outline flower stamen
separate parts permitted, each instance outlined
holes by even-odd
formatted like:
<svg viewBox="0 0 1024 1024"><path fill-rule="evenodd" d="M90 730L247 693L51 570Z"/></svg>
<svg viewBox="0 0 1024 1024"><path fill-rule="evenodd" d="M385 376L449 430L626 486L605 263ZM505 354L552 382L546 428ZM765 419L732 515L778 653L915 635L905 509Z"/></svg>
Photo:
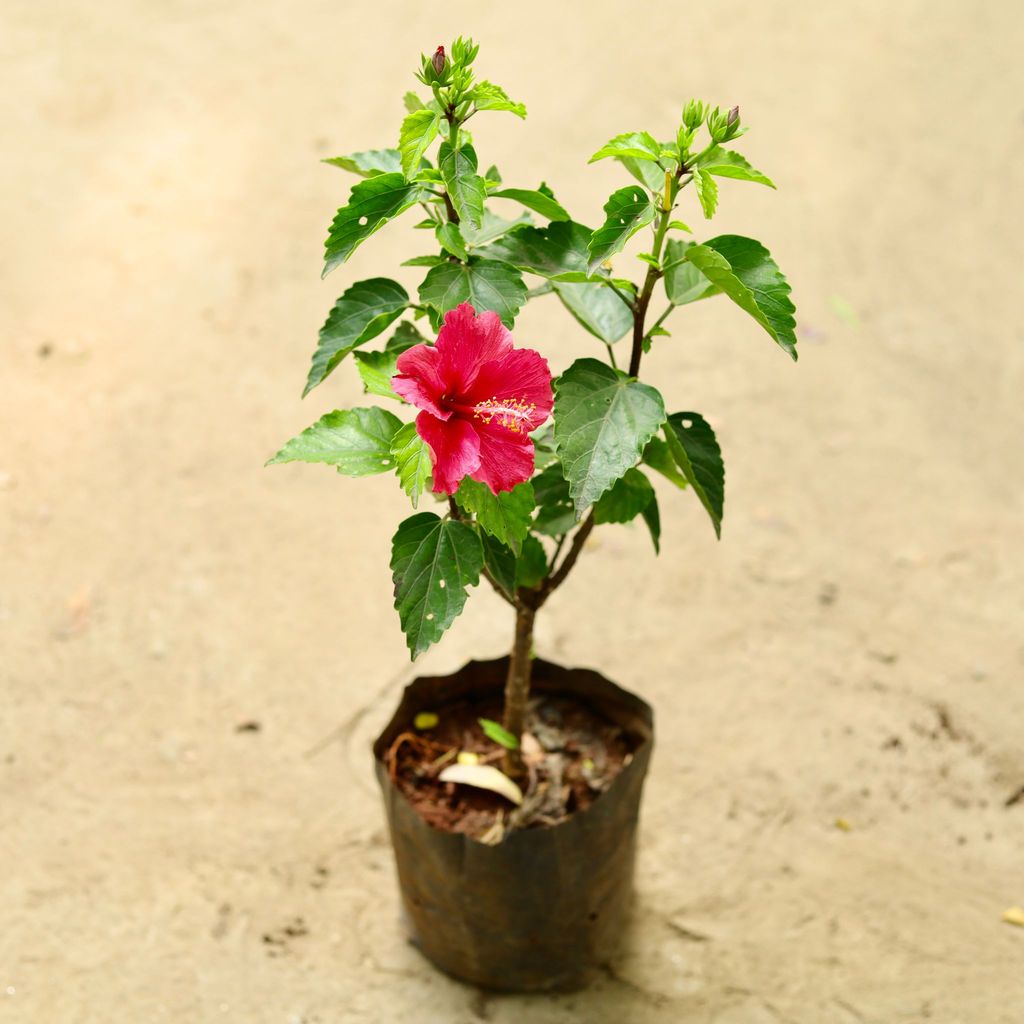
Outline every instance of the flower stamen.
<svg viewBox="0 0 1024 1024"><path fill-rule="evenodd" d="M498 399L494 397L475 404L472 414L487 426L496 420L497 424L515 433L524 433L524 424L530 423L536 408L536 403L527 403L521 399L513 398Z"/></svg>

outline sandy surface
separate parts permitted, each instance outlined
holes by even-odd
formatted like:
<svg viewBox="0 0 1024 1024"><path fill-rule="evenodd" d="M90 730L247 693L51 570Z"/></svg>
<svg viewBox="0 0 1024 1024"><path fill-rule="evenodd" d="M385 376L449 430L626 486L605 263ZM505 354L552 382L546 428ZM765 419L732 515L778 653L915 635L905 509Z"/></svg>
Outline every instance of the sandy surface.
<svg viewBox="0 0 1024 1024"><path fill-rule="evenodd" d="M1024 350L1020 319L1024 20L1016 3L929 3L662 5L459 4L33 3L8 0L2 13L2 334L0 346L0 1021L39 1024L446 1022L1017 1024L1024 1019L1024 931L1000 922L1006 907L1024 903L1024 804L1004 805L1024 781L1024 452ZM717 230L763 237L794 281L803 330L796 368L741 314L716 300L681 313L649 359L673 407L701 409L717 428L729 466L725 531L718 545L693 496L662 495L665 546L656 567L642 530L599 529L586 562L541 618L538 644L546 657L598 667L656 703L660 732L644 812L637 925L621 958L591 992L554 998L484 997L436 974L400 939L393 874L366 748L409 670L385 571L391 530L406 506L390 480L350 481L318 467L260 468L274 447L330 408L359 402L355 374L340 372L303 404L298 397L321 318L347 282L394 270L412 245L409 224L379 235L325 283L318 278L321 237L349 182L318 157L392 143L417 53L463 30L483 41L483 71L529 105L531 119L478 118L477 146L512 182L533 186L542 174L581 219L593 223L619 172L584 161L610 134L643 126L665 134L690 94L741 104L753 130L744 151L782 185L780 193L724 182ZM442 669L505 649L512 631L504 605L482 591L424 667ZM516 333L560 365L594 348L554 303L534 303Z"/></svg>

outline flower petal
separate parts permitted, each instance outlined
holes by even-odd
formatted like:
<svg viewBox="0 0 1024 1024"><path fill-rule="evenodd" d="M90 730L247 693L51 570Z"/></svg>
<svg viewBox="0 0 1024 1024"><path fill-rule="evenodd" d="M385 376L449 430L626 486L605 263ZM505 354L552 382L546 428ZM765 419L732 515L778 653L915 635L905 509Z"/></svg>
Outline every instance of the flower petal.
<svg viewBox="0 0 1024 1024"><path fill-rule="evenodd" d="M477 315L473 306L468 303L463 303L447 313L435 346L440 356L440 373L445 382L449 396L463 395L472 385L481 364L501 357L512 351L513 341L512 336L502 323L497 313L488 311Z"/></svg>
<svg viewBox="0 0 1024 1024"><path fill-rule="evenodd" d="M415 420L417 432L430 448L433 462L433 489L435 493L453 494L465 476L474 472L481 465L480 438L469 421L456 417L443 421L423 410Z"/></svg>
<svg viewBox="0 0 1024 1024"><path fill-rule="evenodd" d="M479 408L481 415L495 417L509 426L518 423L518 428L528 432L540 426L549 417L553 405L552 376L546 360L532 349L515 349L499 359L486 363L481 367L465 401Z"/></svg>
<svg viewBox="0 0 1024 1024"><path fill-rule="evenodd" d="M419 344L403 352L397 359L396 368L399 372L391 381L391 386L396 393L412 405L429 412L440 419L447 420L452 413L441 408L439 401L446 389L440 371L440 357L436 349L425 344Z"/></svg>
<svg viewBox="0 0 1024 1024"><path fill-rule="evenodd" d="M494 420L488 425L476 419L473 424L479 439L479 466L471 472L472 479L485 484L496 494L510 490L532 477L535 464L535 448L533 442L526 433L517 433L500 426Z"/></svg>

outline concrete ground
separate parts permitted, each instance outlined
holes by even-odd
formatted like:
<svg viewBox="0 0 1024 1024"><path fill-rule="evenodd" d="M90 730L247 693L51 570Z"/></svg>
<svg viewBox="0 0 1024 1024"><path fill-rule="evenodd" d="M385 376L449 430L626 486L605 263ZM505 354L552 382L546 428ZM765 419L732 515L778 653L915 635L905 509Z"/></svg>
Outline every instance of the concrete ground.
<svg viewBox="0 0 1024 1024"><path fill-rule="evenodd" d="M641 4L387 4L8 1L2 12L2 330L0 345L0 1021L21 1024L496 1022L619 1024L1017 1024L1024 1019L1024 931L1000 920L1024 895L1024 718L1024 349L1020 318L1024 18L1014 2ZM802 357L795 367L739 312L717 299L678 313L646 364L674 407L700 409L716 427L729 466L725 528L719 545L694 497L663 492L664 550L656 563L642 530L599 528L580 568L539 620L543 655L601 669L657 705L660 732L644 808L637 922L620 959L589 992L548 998L486 997L438 975L400 939L392 865L366 749L410 671L389 592L388 539L407 506L390 479L348 480L316 466L261 467L276 446L331 408L360 402L354 373L341 371L303 403L298 397L323 314L348 282L383 273L415 287L420 271L395 267L416 245L409 222L379 234L324 283L318 277L323 232L350 181L318 158L393 143L418 55L464 31L481 41L480 69L530 108L527 122L497 114L474 121L477 149L514 184L548 182L581 220L593 224L621 172L585 160L611 134L643 127L667 135L689 95L743 105L749 158L778 181L780 192L725 181L713 232L738 231L764 239L796 286ZM506 650L512 635L507 609L483 590L423 666L435 671ZM515 336L562 366L595 348L552 299L522 315Z"/></svg>

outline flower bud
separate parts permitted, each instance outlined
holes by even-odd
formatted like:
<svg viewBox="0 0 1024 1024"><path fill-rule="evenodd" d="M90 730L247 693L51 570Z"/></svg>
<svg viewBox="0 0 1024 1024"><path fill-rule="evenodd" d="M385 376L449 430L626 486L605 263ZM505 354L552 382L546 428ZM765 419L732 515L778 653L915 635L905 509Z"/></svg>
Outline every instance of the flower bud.
<svg viewBox="0 0 1024 1024"><path fill-rule="evenodd" d="M688 130L692 131L701 125L704 120L706 110L703 102L691 99L684 107L682 117L683 123Z"/></svg>
<svg viewBox="0 0 1024 1024"><path fill-rule="evenodd" d="M739 124L740 119L739 112L739 106L737 105L732 108L729 111L727 119L727 126L730 131Z"/></svg>
<svg viewBox="0 0 1024 1024"><path fill-rule="evenodd" d="M436 49L431 59L432 65L436 74L440 76L444 69L446 62L445 50L443 44Z"/></svg>

